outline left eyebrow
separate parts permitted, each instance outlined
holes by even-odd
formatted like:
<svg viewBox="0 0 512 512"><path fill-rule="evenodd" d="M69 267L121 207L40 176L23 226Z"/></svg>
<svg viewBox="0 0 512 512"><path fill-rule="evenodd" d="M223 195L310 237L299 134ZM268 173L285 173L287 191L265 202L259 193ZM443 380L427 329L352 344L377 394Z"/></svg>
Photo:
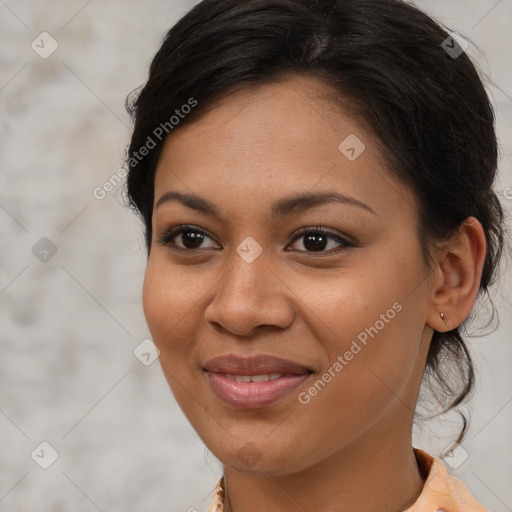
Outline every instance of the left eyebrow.
<svg viewBox="0 0 512 512"><path fill-rule="evenodd" d="M368 205L353 197L333 192L310 192L302 194L283 198L275 202L271 207L272 214L275 219L280 219L293 213L302 212L315 207L333 202L355 206L366 210L374 215L378 214ZM216 205L209 201L197 195L188 193L182 193L174 191L168 191L161 196L156 204L156 208L167 202L178 202L189 208L199 211L206 215L222 218Z"/></svg>
<svg viewBox="0 0 512 512"><path fill-rule="evenodd" d="M370 206L359 200L353 197L333 192L324 192L310 193L312 192L286 198L279 200L272 205L272 211L274 218L279 219L288 215L294 212L301 212L310 209L314 207L333 202L337 202L343 204L355 206L366 210L375 215L378 215Z"/></svg>

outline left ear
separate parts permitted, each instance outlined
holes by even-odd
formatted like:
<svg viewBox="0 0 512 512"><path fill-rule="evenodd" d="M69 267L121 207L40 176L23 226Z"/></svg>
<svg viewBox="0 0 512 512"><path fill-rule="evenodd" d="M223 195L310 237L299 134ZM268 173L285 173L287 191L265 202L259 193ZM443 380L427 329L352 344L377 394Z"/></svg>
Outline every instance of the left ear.
<svg viewBox="0 0 512 512"><path fill-rule="evenodd" d="M467 318L472 308L479 290L482 271L486 256L487 246L484 232L481 223L474 217L468 217L453 236L444 244L436 260L436 265L434 269L431 290L431 306L427 316L427 324L436 331L443 332L455 329Z"/></svg>

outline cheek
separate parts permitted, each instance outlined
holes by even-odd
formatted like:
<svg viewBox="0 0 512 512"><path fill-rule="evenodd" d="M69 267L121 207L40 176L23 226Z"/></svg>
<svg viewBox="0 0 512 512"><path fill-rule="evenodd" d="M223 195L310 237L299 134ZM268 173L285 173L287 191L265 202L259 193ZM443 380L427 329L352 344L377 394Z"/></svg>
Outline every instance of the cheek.
<svg viewBox="0 0 512 512"><path fill-rule="evenodd" d="M194 286L195 280L190 278L183 270L171 265L163 258L156 255L151 257L146 269L144 278L142 298L144 315L151 331L158 335L156 342L163 342L162 336L163 332L170 332L180 329L180 321L190 312L197 301L201 291L201 286Z"/></svg>
<svg viewBox="0 0 512 512"><path fill-rule="evenodd" d="M155 344L160 345L162 342L162 335L164 331L167 316L166 311L172 315L174 298L169 294L168 281L163 273L159 271L159 266L150 260L147 267L144 278L142 297L143 312Z"/></svg>
<svg viewBox="0 0 512 512"><path fill-rule="evenodd" d="M308 282L308 296L302 298L314 314L308 317L315 319L311 325L315 338L321 341L325 356L322 370L328 383L324 388L330 392L320 391L318 395L326 393L320 401L327 406L330 399L342 405L352 403L361 411L362 403L368 412L384 400L396 400L395 394L399 396L405 395L414 372L418 370L417 364L424 325L425 308L421 298L427 292L421 284L411 293L414 288L410 283L421 283L423 269L419 256L411 251L407 255L401 256L391 253L370 265L351 270L335 279Z"/></svg>
<svg viewBox="0 0 512 512"><path fill-rule="evenodd" d="M199 369L193 373L191 363L195 347L194 334L198 324L197 313L201 297L204 293L204 283L194 287L196 281L185 275L184 270L177 271L166 262L155 259L148 262L144 279L142 298L144 314L153 341L160 351L159 360L163 373L173 394L186 416L189 417L191 405L200 402L200 394L196 388Z"/></svg>
<svg viewBox="0 0 512 512"><path fill-rule="evenodd" d="M201 297L204 293L204 285L193 285L198 281L189 277L182 269L178 271L171 265L155 257L151 262L151 256L144 277L142 300L144 315L154 343L160 349L160 361L169 367L170 364L177 367L187 360L189 351L193 348L194 330L197 323L197 317L196 313Z"/></svg>
<svg viewBox="0 0 512 512"><path fill-rule="evenodd" d="M390 302L395 296L391 293L389 301L383 296L381 306L355 307L343 302L336 304L346 306L341 315L338 307L331 310L331 329L336 332L323 344L327 354L326 362L315 379L298 397L297 409L292 415L291 421L301 425L300 429L313 433L311 441L314 445L315 458L328 455L339 448L341 444L349 444L386 418L407 417L415 407L411 391L417 381L416 377L419 337L414 325L408 320L408 309L406 305ZM299 456L310 457L309 449L307 445ZM382 311L384 321L380 316Z"/></svg>

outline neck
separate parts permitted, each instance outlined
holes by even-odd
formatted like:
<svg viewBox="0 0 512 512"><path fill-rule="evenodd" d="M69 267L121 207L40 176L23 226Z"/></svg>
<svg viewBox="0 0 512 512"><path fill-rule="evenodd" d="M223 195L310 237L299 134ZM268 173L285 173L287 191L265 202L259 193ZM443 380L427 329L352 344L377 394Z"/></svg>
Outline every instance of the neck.
<svg viewBox="0 0 512 512"><path fill-rule="evenodd" d="M254 475L225 469L225 512L276 510L283 512L302 510L314 510L320 512L351 512L355 510L363 510L367 512L402 512L412 505L422 492L424 481L413 452L411 435L397 436L396 425L390 425L386 432L372 438L362 440L345 447L321 462L300 472L283 476L263 475Z"/></svg>

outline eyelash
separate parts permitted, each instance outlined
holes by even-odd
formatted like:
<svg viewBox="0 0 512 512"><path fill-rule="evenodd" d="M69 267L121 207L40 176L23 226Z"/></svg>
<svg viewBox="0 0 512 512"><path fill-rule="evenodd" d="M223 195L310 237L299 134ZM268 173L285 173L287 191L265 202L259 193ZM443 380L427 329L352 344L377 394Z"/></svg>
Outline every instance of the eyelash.
<svg viewBox="0 0 512 512"><path fill-rule="evenodd" d="M322 225L318 224L311 228L304 228L299 231L294 238L291 243L295 242L306 235L325 236L330 238L341 244L341 247L328 251L317 251L297 250L301 253L334 255L348 248L356 247L355 244L346 239L327 230ZM193 232L209 238L211 238L205 231L195 226L187 224L173 227L160 232L157 237L157 244L166 246L171 250L176 251L193 252L203 250L200 248L192 249L180 247L170 241L181 234L188 232Z"/></svg>

